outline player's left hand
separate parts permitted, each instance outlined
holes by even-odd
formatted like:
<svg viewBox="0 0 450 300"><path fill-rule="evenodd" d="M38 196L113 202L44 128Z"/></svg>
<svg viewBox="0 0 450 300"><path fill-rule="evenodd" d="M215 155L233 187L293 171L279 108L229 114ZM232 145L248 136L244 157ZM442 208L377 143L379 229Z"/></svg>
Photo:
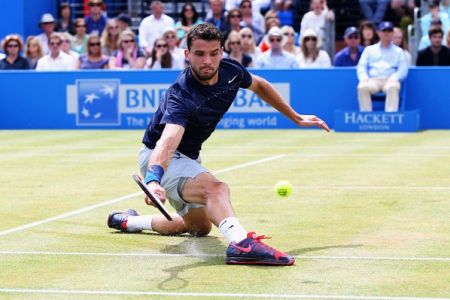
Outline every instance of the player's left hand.
<svg viewBox="0 0 450 300"><path fill-rule="evenodd" d="M305 127L309 127L316 126L325 130L329 133L330 129L326 123L326 122L314 115L301 115L302 120L299 121L299 125Z"/></svg>

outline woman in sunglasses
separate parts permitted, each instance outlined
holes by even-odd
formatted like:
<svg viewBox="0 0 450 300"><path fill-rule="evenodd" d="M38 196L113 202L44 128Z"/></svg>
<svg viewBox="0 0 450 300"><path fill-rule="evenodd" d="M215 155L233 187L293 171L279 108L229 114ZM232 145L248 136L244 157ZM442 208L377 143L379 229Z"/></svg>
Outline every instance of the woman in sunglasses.
<svg viewBox="0 0 450 300"><path fill-rule="evenodd" d="M253 62L255 62L261 53L261 51L256 45L256 41L254 37L253 31L249 28L245 27L241 29L239 33L240 33L241 41L244 53L245 53L251 57Z"/></svg>
<svg viewBox="0 0 450 300"><path fill-rule="evenodd" d="M244 53L241 40L240 34L236 31L231 31L228 36L228 38L225 43L225 48L228 53L228 57L232 59L237 61L245 67L253 67L252 58L248 55Z"/></svg>
<svg viewBox="0 0 450 300"><path fill-rule="evenodd" d="M291 26L286 25L281 28L282 34L283 32L284 41L283 50L288 52L296 56L300 54L301 51L299 47L295 45L295 36L296 34L294 30Z"/></svg>
<svg viewBox="0 0 450 300"><path fill-rule="evenodd" d="M106 26L105 30L103 31L101 36L102 52L104 54L110 56L116 51L118 50L118 42L120 31L118 21L115 19L109 19Z"/></svg>
<svg viewBox="0 0 450 300"><path fill-rule="evenodd" d="M189 30L195 25L202 23L202 22L199 18L198 14L195 7L192 3L188 2L187 2L182 6L181 19L175 25L175 27L177 31L176 33L179 41L182 41Z"/></svg>
<svg viewBox="0 0 450 300"><path fill-rule="evenodd" d="M101 46L100 37L97 35L91 35L88 40L86 54L80 56L77 62L77 69L107 69L108 67L109 58L105 55L102 54L101 50Z"/></svg>
<svg viewBox="0 0 450 300"><path fill-rule="evenodd" d="M35 69L37 65L38 60L44 55L43 50L43 49L40 42L36 36L29 36L26 41L25 57L26 57L30 66L30 69Z"/></svg>
<svg viewBox="0 0 450 300"><path fill-rule="evenodd" d="M331 67L331 61L329 55L324 50L320 50L319 40L318 35L314 29L309 28L304 31L301 37L301 52L297 58L300 68L316 68Z"/></svg>
<svg viewBox="0 0 450 300"><path fill-rule="evenodd" d="M119 49L110 57L109 64L109 69L143 69L145 65L145 60L144 55L141 50L137 47L136 42L136 36L133 31L129 30L125 30L119 35L118 46Z"/></svg>
<svg viewBox="0 0 450 300"><path fill-rule="evenodd" d="M87 27L85 20L82 18L77 18L74 23L75 30L76 34L75 35L72 44L72 50L80 54L81 54L85 53L88 37L89 37L86 32L86 25Z"/></svg>
<svg viewBox="0 0 450 300"><path fill-rule="evenodd" d="M155 40L150 57L147 61L146 66L150 69L174 69L174 60L173 56L170 52L168 42L163 38L159 38Z"/></svg>
<svg viewBox="0 0 450 300"><path fill-rule="evenodd" d="M5 52L6 56L4 59L0 60L0 70L28 69L30 68L27 59L21 56L20 51L22 50L23 44L22 40L19 35L14 34L12 35L8 35L3 42L3 51Z"/></svg>

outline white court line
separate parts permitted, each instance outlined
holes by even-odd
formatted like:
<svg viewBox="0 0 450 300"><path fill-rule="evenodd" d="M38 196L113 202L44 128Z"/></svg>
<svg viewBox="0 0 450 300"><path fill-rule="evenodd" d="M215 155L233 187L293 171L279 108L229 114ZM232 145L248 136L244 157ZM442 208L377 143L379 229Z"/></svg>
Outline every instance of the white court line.
<svg viewBox="0 0 450 300"><path fill-rule="evenodd" d="M450 186L386 186L361 186L331 185L300 185L292 187L295 189L314 189L327 190L332 189L355 190L378 190L383 189L390 190L388 189L399 190L418 190L431 191L438 190L436 191L442 190L447 191L445 190L450 190ZM272 186L262 185L238 185L232 184L232 188L253 189L259 189L263 190L268 189L272 189Z"/></svg>
<svg viewBox="0 0 450 300"><path fill-rule="evenodd" d="M339 295L319 295L297 294L264 294L242 293L210 293L188 292L168 292L146 291L124 291L92 290L70 290L48 289L24 289L0 288L0 293L11 293L34 294L53 294L76 295L112 295L135 296L156 296L179 297L211 297L234 298L263 298L296 299L340 299L363 300L433 300L450 300L450 298L399 297L381 296L357 296L347 295L343 296Z"/></svg>
<svg viewBox="0 0 450 300"><path fill-rule="evenodd" d="M166 258L179 257L183 258L188 257L200 258L219 257L226 257L222 254L192 253L143 253L123 252L119 253L101 252L69 252L47 251L26 251L0 250L0 255L21 255L40 256L38 255L47 256L81 256L114 257L149 257ZM406 257L384 256L317 256L299 255L294 257L296 258L308 260L363 260L386 261L425 261L446 262L450 262L450 257Z"/></svg>
<svg viewBox="0 0 450 300"><path fill-rule="evenodd" d="M62 219L83 213L101 207L105 206L125 200L138 196L142 194L142 192L138 192L109 200L93 205L70 212L38 221L13 228L2 231L0 231L0 236L6 235L15 232L20 231L45 224L54 221ZM284 155L277 155L254 161L237 165L219 170L211 173L215 174L219 174L238 169L278 159L287 156L283 154Z"/></svg>

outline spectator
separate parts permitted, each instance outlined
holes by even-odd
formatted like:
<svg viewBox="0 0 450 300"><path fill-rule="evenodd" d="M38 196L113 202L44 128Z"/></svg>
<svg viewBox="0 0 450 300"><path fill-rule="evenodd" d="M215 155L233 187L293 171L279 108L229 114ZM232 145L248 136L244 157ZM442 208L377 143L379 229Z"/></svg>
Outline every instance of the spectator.
<svg viewBox="0 0 450 300"><path fill-rule="evenodd" d="M107 17L103 14L102 9L104 6L103 0L89 0L90 14L90 15L85 17L85 23L87 26L87 32L88 34L101 35L106 25L107 21Z"/></svg>
<svg viewBox="0 0 450 300"><path fill-rule="evenodd" d="M299 66L295 58L295 56L283 50L282 46L282 42L283 36L280 27L272 27L269 31L268 36L268 40L271 48L259 56L255 64L257 68L271 68L275 69L280 68L298 68Z"/></svg>
<svg viewBox="0 0 450 300"><path fill-rule="evenodd" d="M330 11L329 11L325 1L319 0L311 0L311 10L304 15L301 23L301 27L300 36L303 36L303 32L309 29L313 29L318 35L321 44L325 44L325 36L326 22L334 20L334 14Z"/></svg>
<svg viewBox="0 0 450 300"><path fill-rule="evenodd" d="M205 22L213 24L218 28L219 28L222 33L224 33L229 30L229 25L225 17L223 7L223 1L221 0L209 0L212 17L206 19Z"/></svg>
<svg viewBox="0 0 450 300"><path fill-rule="evenodd" d="M109 60L108 56L102 54L101 49L101 43L99 35L90 35L88 39L87 45L87 49L86 54L81 55L77 61L77 69L104 69L108 68L108 64Z"/></svg>
<svg viewBox="0 0 450 300"><path fill-rule="evenodd" d="M228 31L224 33L224 38L225 42L228 38L228 35L233 31L239 32L242 28L241 23L242 19L242 15L240 10L236 8L234 8L229 11L228 12L227 16L227 20L230 26L229 30Z"/></svg>
<svg viewBox="0 0 450 300"><path fill-rule="evenodd" d="M0 60L0 70L19 70L30 69L29 63L26 58L22 57L20 53L23 47L23 42L20 36L16 34L12 34L5 37L4 41L2 42L2 46L3 50L6 55L6 57Z"/></svg>
<svg viewBox="0 0 450 300"><path fill-rule="evenodd" d="M185 67L185 59L184 50L178 47L178 39L175 28L166 28L164 32L163 37L168 44L170 53L172 56L172 68L177 69L184 69Z"/></svg>
<svg viewBox="0 0 450 300"><path fill-rule="evenodd" d="M294 24L294 14L293 1L291 0L276 0L275 3L275 8L277 12L277 15L280 21L281 26L291 26L291 28Z"/></svg>
<svg viewBox="0 0 450 300"><path fill-rule="evenodd" d="M176 23L175 25L177 36L180 41L184 39L188 31L195 25L202 23L198 16L198 13L195 7L192 3L188 2L187 2L183 5L181 15L181 20Z"/></svg>
<svg viewBox="0 0 450 300"><path fill-rule="evenodd" d="M334 66L339 67L352 67L357 65L358 63L364 48L360 43L361 42L360 37L360 33L358 28L351 26L346 29L344 35L344 39L346 47L336 54L334 58Z"/></svg>
<svg viewBox="0 0 450 300"><path fill-rule="evenodd" d="M447 13L447 14L450 18L450 0L443 0L440 2L440 6L439 10L442 12Z"/></svg>
<svg viewBox="0 0 450 300"><path fill-rule="evenodd" d="M376 28L374 24L372 22L368 21L363 21L360 26L361 42L362 46L365 47L375 44L379 41L378 37L376 33Z"/></svg>
<svg viewBox="0 0 450 300"><path fill-rule="evenodd" d="M31 69L35 69L37 65L38 60L44 55L42 47L40 42L39 41L36 36L29 36L26 41L25 57L27 58L30 68Z"/></svg>
<svg viewBox="0 0 450 300"><path fill-rule="evenodd" d="M443 36L443 32L441 28L435 27L434 29L433 27L428 31L429 38L431 42L431 45L425 49L419 51L416 64L418 66L450 66L450 49L442 45Z"/></svg>
<svg viewBox="0 0 450 300"><path fill-rule="evenodd" d="M261 53L260 49L256 46L256 42L254 37L253 32L250 28L246 27L245 27L240 30L240 33L241 41L244 53L245 53L251 57L253 62L256 62L257 59Z"/></svg>
<svg viewBox="0 0 450 300"><path fill-rule="evenodd" d="M389 4L389 0L359 0L360 9L363 14L365 19L377 24L381 22L384 19L387 8Z"/></svg>
<svg viewBox="0 0 450 300"><path fill-rule="evenodd" d="M120 31L118 19L109 19L107 23L106 27L101 36L102 49L102 53L108 56L111 56L118 48L118 40Z"/></svg>
<svg viewBox="0 0 450 300"><path fill-rule="evenodd" d="M381 22L378 27L378 34L380 38L380 42L374 45L369 46L364 49L357 67L357 73L359 81L358 90L358 96L360 111L372 111L372 106L371 95L380 91L386 92L385 112L398 112L399 100L400 83L407 75L408 69L404 55L403 50L392 43L393 37L393 24L390 22Z"/></svg>
<svg viewBox="0 0 450 300"><path fill-rule="evenodd" d="M73 60L71 56L61 51L61 37L59 33L52 33L49 39L48 45L50 52L39 60L37 64L36 71L55 71L72 70L75 68Z"/></svg>
<svg viewBox="0 0 450 300"><path fill-rule="evenodd" d="M295 36L296 34L294 30L291 26L286 25L281 28L284 37L284 41L283 50L284 50L294 55L294 56L298 56L301 52L301 51L300 47L296 46L295 43Z"/></svg>
<svg viewBox="0 0 450 300"><path fill-rule="evenodd" d="M55 28L55 21L54 17L50 14L46 13L42 15L40 22L40 26L43 32L37 36L37 37L40 42L43 49L44 54L46 54L49 52L48 43L49 38L52 33L54 32Z"/></svg>
<svg viewBox="0 0 450 300"><path fill-rule="evenodd" d="M449 30L446 35L446 40L445 44L446 42L446 47L450 48L450 30Z"/></svg>
<svg viewBox="0 0 450 300"><path fill-rule="evenodd" d="M147 68L152 69L172 69L174 66L173 56L171 55L167 41L163 38L157 38L152 48L152 52L149 58L146 63Z"/></svg>
<svg viewBox="0 0 450 300"><path fill-rule="evenodd" d="M67 32L74 36L75 33L74 28L71 16L72 11L71 10L70 4L66 2L64 2L60 4L59 9L59 15L60 19L58 21L56 25L56 31L59 32Z"/></svg>
<svg viewBox="0 0 450 300"><path fill-rule="evenodd" d="M121 32L127 30L131 30L132 21L130 16L128 14L124 13L120 13L116 18L116 21L119 28L118 28L120 33ZM103 36L103 33L102 34Z"/></svg>
<svg viewBox="0 0 450 300"><path fill-rule="evenodd" d="M245 67L253 67L252 58L248 55L244 53L239 32L235 31L231 31L225 43L225 48L228 53L228 57L238 62Z"/></svg>
<svg viewBox="0 0 450 300"><path fill-rule="evenodd" d="M278 18L275 13L267 12L265 16L265 34L259 39L258 40L255 34L255 37L256 41L259 41L259 47L262 53L266 51L270 48L270 44L268 40L268 33L272 27L280 27L280 22Z"/></svg>
<svg viewBox="0 0 450 300"><path fill-rule="evenodd" d="M258 38L263 34L265 25L263 16L258 12L252 10L252 1L248 0L242 0L240 4L240 8L242 15L242 19L241 23L242 27L248 27L252 29L256 37L258 37Z"/></svg>
<svg viewBox="0 0 450 300"><path fill-rule="evenodd" d="M170 17L164 13L164 5L161 1L157 0L151 2L151 6L152 15L148 16L142 20L139 29L139 40L140 46L144 49L146 53L151 54L152 47L156 39L162 36L165 28L170 27L174 27L174 20Z"/></svg>
<svg viewBox="0 0 450 300"><path fill-rule="evenodd" d="M407 29L408 25L412 23L413 16L414 10L416 6L414 0L391 0L389 5L385 14L385 20L390 21L396 26L400 28L405 31Z"/></svg>
<svg viewBox="0 0 450 300"><path fill-rule="evenodd" d="M411 55L407 49L406 42L406 41L404 38L403 31L398 27L394 27L393 36L393 44L399 47L403 50L408 67L412 65L412 59Z"/></svg>
<svg viewBox="0 0 450 300"><path fill-rule="evenodd" d="M324 50L320 50L320 41L317 33L311 28L302 31L301 42L301 52L297 58L298 62L300 68L316 68L331 67L331 61L329 55Z"/></svg>
<svg viewBox="0 0 450 300"><path fill-rule="evenodd" d="M430 46L431 44L428 34L423 34L420 40L418 48L419 51L424 49ZM434 28L438 28L443 29L442 27L442 23L440 19L436 19L438 20L433 20L431 23L430 29ZM445 44L445 42L443 39L443 44Z"/></svg>
<svg viewBox="0 0 450 300"><path fill-rule="evenodd" d="M79 54L84 54L86 50L87 41L89 37L89 36L86 32L87 25L86 24L85 19L81 18L77 18L74 23L75 27L75 31L76 33L73 39L72 44L72 50L78 53Z"/></svg>
<svg viewBox="0 0 450 300"><path fill-rule="evenodd" d="M64 33L60 33L61 41L61 50L67 54L71 57L75 66L77 65L78 57L79 59L80 54L76 52L71 49L73 37L68 33L66 32L62 32Z"/></svg>
<svg viewBox="0 0 450 300"><path fill-rule="evenodd" d="M118 43L118 50L110 57L109 64L109 69L143 69L145 65L145 61L144 54L140 50L136 43L136 36L133 31L127 30L120 33Z"/></svg>
<svg viewBox="0 0 450 300"><path fill-rule="evenodd" d="M450 28L450 19L446 12L439 12L439 1L437 0L431 0L428 5L429 11L430 12L426 14L420 18L420 24L423 35L427 36L426 35L426 34L429 30L431 26L433 21L440 21L442 25L442 28L443 32L447 32Z"/></svg>

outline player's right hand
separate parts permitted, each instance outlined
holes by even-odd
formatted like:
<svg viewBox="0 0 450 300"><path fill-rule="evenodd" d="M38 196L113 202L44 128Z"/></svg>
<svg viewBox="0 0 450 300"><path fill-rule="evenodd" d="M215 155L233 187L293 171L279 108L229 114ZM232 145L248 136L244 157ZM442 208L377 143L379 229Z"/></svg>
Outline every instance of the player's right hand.
<svg viewBox="0 0 450 300"><path fill-rule="evenodd" d="M152 192L157 195L158 195L162 203L164 204L166 200L166 192L164 188L162 187L161 187L159 183L155 181L154 181L147 183L147 186L150 192ZM151 199L146 196L145 199L145 203L148 205L154 206L153 201L152 203Z"/></svg>

